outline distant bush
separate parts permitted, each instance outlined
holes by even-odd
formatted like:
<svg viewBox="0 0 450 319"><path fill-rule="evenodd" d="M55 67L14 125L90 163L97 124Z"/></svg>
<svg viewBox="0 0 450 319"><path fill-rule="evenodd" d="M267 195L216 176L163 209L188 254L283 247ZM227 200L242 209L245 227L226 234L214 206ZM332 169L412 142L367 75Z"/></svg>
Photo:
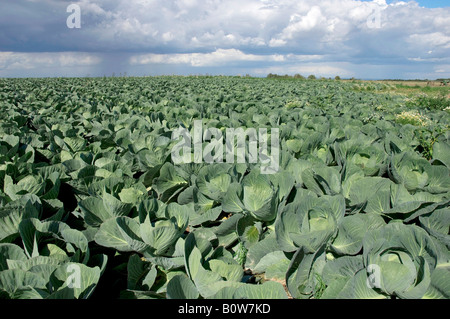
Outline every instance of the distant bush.
<svg viewBox="0 0 450 319"><path fill-rule="evenodd" d="M282 75L281 75L269 73L267 76L267 78L272 78L289 79L293 79L291 78L298 79L305 79L305 77L299 74L295 74L294 76L286 75L288 74Z"/></svg>

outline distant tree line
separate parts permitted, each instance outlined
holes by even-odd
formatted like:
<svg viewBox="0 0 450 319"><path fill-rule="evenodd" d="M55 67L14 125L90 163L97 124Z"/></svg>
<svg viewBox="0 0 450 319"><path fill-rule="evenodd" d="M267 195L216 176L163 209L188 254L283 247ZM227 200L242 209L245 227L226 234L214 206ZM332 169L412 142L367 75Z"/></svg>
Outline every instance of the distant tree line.
<svg viewBox="0 0 450 319"><path fill-rule="evenodd" d="M313 80L317 79L318 78L314 75L310 75L307 77L304 76L300 74L291 75L285 74L286 75L281 75L270 73L267 76L267 78L287 79L301 79L306 80L304 79ZM341 80L340 76L337 76L333 79L337 80ZM326 79L326 78L322 77L319 78L322 79ZM328 78L328 79L332 79L330 78Z"/></svg>

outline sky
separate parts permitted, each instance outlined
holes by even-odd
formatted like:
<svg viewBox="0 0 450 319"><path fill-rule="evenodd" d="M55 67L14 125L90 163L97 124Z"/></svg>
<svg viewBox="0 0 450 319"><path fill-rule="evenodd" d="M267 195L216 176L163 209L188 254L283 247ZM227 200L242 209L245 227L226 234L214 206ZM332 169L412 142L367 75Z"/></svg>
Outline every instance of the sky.
<svg viewBox="0 0 450 319"><path fill-rule="evenodd" d="M0 77L56 77L181 75L248 75L262 77L270 73L308 76L331 77L370 79L425 79L450 78L450 0L398 1L377 0L371 1L341 0L176 0L0 0Z"/></svg>

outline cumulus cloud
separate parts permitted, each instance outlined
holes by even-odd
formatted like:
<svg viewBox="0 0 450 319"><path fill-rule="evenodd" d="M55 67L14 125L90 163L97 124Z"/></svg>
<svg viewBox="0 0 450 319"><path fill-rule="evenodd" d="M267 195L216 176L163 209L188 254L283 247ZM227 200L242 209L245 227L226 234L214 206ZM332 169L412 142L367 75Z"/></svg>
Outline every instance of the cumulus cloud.
<svg viewBox="0 0 450 319"><path fill-rule="evenodd" d="M236 49L217 49L216 51L209 53L196 53L174 54L148 54L133 56L130 59L130 64L135 65L139 64L141 65L158 63L169 64L188 64L192 66L215 66L224 65L235 62L281 62L285 60L284 55L262 55L248 54Z"/></svg>
<svg viewBox="0 0 450 319"><path fill-rule="evenodd" d="M409 42L412 43L420 43L429 48L439 48L450 49L450 35L443 34L442 32L431 32L433 33L414 34L410 35L409 38Z"/></svg>
<svg viewBox="0 0 450 319"><path fill-rule="evenodd" d="M298 53L308 47L308 41L312 43L321 43L325 42L338 44L356 33L370 34L369 19L380 14L379 18L384 30L411 28L411 21L424 31L431 22L444 29L445 34L448 30L447 15L450 11L443 9L439 12L427 13L413 2L408 3L387 5L385 1L326 0L322 1L305 0L301 1L293 0L203 0L153 0L149 1L135 0L82 0L74 3L80 5L83 21L81 30L68 30L65 26L66 13L65 8L69 2L52 0L33 2L22 0L6 0L6 11L16 9L20 6L16 19L0 19L10 24L20 24L15 34L30 41L32 33L52 47L62 46L85 51L108 48L117 51L142 51L160 49L164 46L169 50L176 51L208 50L212 47L261 50L261 48L286 46ZM26 44L20 41L10 41L10 48L16 47L23 48ZM39 17L46 18L41 22ZM0 22L1 27L7 24Z"/></svg>

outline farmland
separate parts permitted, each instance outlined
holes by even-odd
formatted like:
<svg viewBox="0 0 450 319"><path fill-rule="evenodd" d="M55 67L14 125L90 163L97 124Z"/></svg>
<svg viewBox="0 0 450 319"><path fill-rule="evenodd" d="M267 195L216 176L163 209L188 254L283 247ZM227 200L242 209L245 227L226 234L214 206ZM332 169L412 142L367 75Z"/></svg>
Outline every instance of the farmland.
<svg viewBox="0 0 450 319"><path fill-rule="evenodd" d="M0 298L25 299L119 298L226 299L312 299L450 298L450 204L450 87L407 87L397 83L382 82L195 76L24 79L0 79ZM180 140L172 138L174 131L182 127L194 136L194 122L201 120L204 127L225 133L227 129L267 129L271 138L278 131L278 146L268 137L271 152L279 148L276 173L264 174L259 160L178 163L173 160L173 149ZM209 147L204 138L200 145Z"/></svg>

